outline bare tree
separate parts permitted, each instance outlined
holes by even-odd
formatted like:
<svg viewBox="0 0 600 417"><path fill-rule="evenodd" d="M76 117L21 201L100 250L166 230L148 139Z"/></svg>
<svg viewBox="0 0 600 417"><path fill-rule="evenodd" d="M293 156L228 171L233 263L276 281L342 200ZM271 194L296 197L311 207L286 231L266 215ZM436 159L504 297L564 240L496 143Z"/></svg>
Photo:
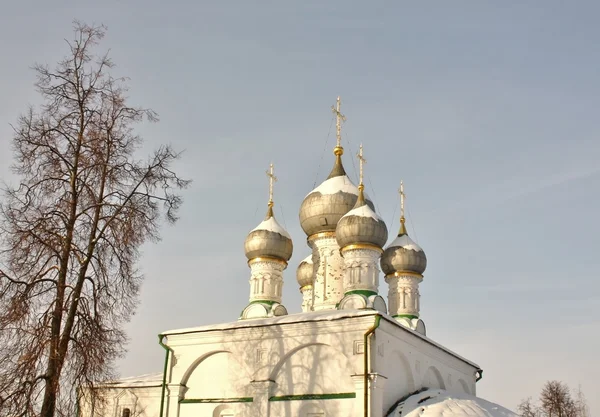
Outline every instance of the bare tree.
<svg viewBox="0 0 600 417"><path fill-rule="evenodd" d="M133 314L142 277L136 267L142 243L158 240L162 215L171 223L176 221L181 199L177 191L189 185L171 169L178 156L170 146L162 146L144 161L136 157L142 140L132 130L133 125L145 119L157 120L153 110L127 106L125 80L114 78L109 73L113 65L108 56L95 54L94 49L105 33L105 27L75 23L75 40L68 43L69 53L53 70L40 64L34 67L37 77L36 87L43 100L43 105L24 114L13 127L14 171L20 182L17 186L6 186L0 212L0 386L0 416L73 416L78 387L90 387L95 380L111 377L113 360L123 354L126 338L122 326Z"/></svg>
<svg viewBox="0 0 600 417"><path fill-rule="evenodd" d="M590 413L588 403L587 405L587 400L582 390L580 384L575 395L575 403L577 411L577 417L590 417Z"/></svg>
<svg viewBox="0 0 600 417"><path fill-rule="evenodd" d="M522 417L539 417L540 413L538 408L533 402L531 397L529 397L521 401L517 408L517 413Z"/></svg>
<svg viewBox="0 0 600 417"><path fill-rule="evenodd" d="M577 410L574 402L571 396L569 388L565 383L558 381L548 381L544 386L540 395L541 408L545 416L550 417L577 417Z"/></svg>

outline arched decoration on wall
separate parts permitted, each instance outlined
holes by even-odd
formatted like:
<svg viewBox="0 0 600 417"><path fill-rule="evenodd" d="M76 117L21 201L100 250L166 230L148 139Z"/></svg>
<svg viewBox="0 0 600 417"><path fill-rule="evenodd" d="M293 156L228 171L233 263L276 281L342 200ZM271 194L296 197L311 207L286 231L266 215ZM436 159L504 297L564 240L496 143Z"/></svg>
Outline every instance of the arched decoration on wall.
<svg viewBox="0 0 600 417"><path fill-rule="evenodd" d="M352 372L348 358L340 351L326 344L320 343L309 343L295 348L286 354L273 369L270 379L275 381L272 397L333 394L343 394L354 395L355 388L351 378Z"/></svg>
<svg viewBox="0 0 600 417"><path fill-rule="evenodd" d="M229 404L223 404L216 407L213 412L212 417L235 417L235 413L231 405Z"/></svg>
<svg viewBox="0 0 600 417"><path fill-rule="evenodd" d="M224 399L228 400L241 399L247 400L252 395L250 388L250 377L246 370L234 356L230 351L221 350L208 353L197 359L188 369L184 375L181 383L185 385L184 396L181 400L187 402L194 400L209 400Z"/></svg>
<svg viewBox="0 0 600 417"><path fill-rule="evenodd" d="M188 381L190 376L195 370L198 365L205 360L211 356L220 353L231 353L230 351L224 350L216 350L218 351L213 351L205 354L196 359L188 368L185 372L181 379L180 384L182 385L186 385Z"/></svg>
<svg viewBox="0 0 600 417"><path fill-rule="evenodd" d="M387 378L386 383L386 389L384 393L384 409L388 409L400 398L410 393L415 391L415 382L411 366L409 361L405 354L398 350L394 350L387 357L385 368L380 372Z"/></svg>
<svg viewBox="0 0 600 417"><path fill-rule="evenodd" d="M463 379L459 379L460 386L461 386L463 391L468 394L472 394L471 393L467 384Z"/></svg>
<svg viewBox="0 0 600 417"><path fill-rule="evenodd" d="M424 387L431 388L446 389L444 381L442 376L439 370L434 366L430 366L424 376L422 386Z"/></svg>

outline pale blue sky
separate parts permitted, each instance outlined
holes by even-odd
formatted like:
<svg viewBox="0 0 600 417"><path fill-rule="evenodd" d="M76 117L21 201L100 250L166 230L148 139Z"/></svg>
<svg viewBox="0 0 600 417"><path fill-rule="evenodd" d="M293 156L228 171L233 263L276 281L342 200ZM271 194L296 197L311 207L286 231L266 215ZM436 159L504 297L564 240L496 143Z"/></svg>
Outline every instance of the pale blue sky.
<svg viewBox="0 0 600 417"><path fill-rule="evenodd" d="M296 264L309 253L297 218L302 198L325 177L332 163L333 135L323 156L332 116L329 109L338 94L343 98L346 170L356 175L351 158L361 141L365 146L367 189L393 235L397 228L398 181L405 180L410 232L428 254L429 263L422 289L422 313L430 337L484 367L484 378L478 384L478 395L514 409L521 398L536 396L545 380L556 379L584 388L594 415L599 413L600 289L599 277L600 105L600 5L591 1L494 2L236 1L222 2L106 1L6 2L0 15L0 176L6 178L10 161L10 124L35 101L33 62L54 63L67 53L63 38L71 38L72 19L106 24L110 30L103 44L117 64L116 75L131 76L131 102L155 109L162 116L160 124L139 126L149 149L165 141L186 152L178 167L181 175L193 178L178 225L164 229L162 243L146 247L142 265L146 274L139 310L128 328L132 341L120 368L124 375L161 371L163 354L155 335L168 329L234 320L247 302L249 273L243 252L244 237L263 217L268 193L265 172L271 160L276 166L276 215L292 235L296 249L285 276L284 301L291 313L300 311L300 297L295 280Z"/></svg>

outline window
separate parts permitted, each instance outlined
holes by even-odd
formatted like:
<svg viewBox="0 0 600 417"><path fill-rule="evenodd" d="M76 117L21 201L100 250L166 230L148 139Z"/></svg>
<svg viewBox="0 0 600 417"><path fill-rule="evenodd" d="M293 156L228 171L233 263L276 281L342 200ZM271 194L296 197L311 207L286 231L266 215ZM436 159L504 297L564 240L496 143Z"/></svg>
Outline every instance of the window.
<svg viewBox="0 0 600 417"><path fill-rule="evenodd" d="M131 417L131 410L128 408L123 408L121 417Z"/></svg>

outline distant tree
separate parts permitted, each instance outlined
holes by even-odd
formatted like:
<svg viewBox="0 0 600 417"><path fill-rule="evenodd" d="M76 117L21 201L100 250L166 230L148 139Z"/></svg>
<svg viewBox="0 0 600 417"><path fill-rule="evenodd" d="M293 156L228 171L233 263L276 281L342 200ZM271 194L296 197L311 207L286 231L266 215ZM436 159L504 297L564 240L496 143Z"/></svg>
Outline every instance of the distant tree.
<svg viewBox="0 0 600 417"><path fill-rule="evenodd" d="M125 335L122 326L133 314L142 277L137 268L141 244L158 239L162 216L169 222L175 222L182 200L176 192L189 184L173 171L172 166L178 155L170 146L162 146L143 161L137 159L141 140L133 131L133 125L145 119L157 120L153 110L128 106L126 80L113 78L109 73L113 65L107 55L96 55L93 50L105 33L105 27L76 23L74 41L68 42L68 54L53 70L41 64L34 67L37 77L36 87L44 102L37 110L31 109L19 118L13 129L14 171L18 179L18 186L6 186L0 209L0 416L74 416L78 387L92 387L94 381L112 376L112 364L124 351Z"/></svg>
<svg viewBox="0 0 600 417"><path fill-rule="evenodd" d="M577 417L577 412L575 404L571 396L569 388L565 383L558 381L547 381L541 392L540 397L541 408L544 415L548 417Z"/></svg>
<svg viewBox="0 0 600 417"><path fill-rule="evenodd" d="M531 397L521 401L517 408L518 414L523 417L589 417L589 410L585 396L580 386L575 394L575 398L572 397L570 389L565 383L558 381L547 381L543 387L539 398L540 402L539 406L532 401Z"/></svg>
<svg viewBox="0 0 600 417"><path fill-rule="evenodd" d="M540 413L539 408L532 402L532 398L528 397L527 399L522 400L520 404L518 405L517 410L518 414L523 417L539 417Z"/></svg>
<svg viewBox="0 0 600 417"><path fill-rule="evenodd" d="M581 388L581 386L578 386L577 392L575 394L575 403L577 411L577 416L580 417L590 417L589 406L588 408L587 400Z"/></svg>

